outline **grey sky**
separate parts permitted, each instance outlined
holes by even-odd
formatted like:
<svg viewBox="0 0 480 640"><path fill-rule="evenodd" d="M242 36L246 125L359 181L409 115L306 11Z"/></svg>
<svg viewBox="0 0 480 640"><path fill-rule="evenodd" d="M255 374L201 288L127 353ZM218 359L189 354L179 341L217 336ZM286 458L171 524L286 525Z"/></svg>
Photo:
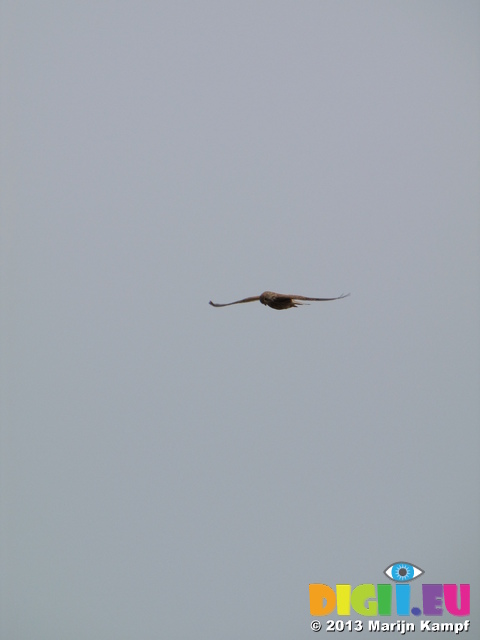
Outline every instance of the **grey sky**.
<svg viewBox="0 0 480 640"><path fill-rule="evenodd" d="M308 583L383 583L385 567L401 559L424 568L426 582L472 583L472 633L478 633L480 505L479 494L479 327L480 6L472 0L324 2L52 2L3 2L0 8L2 76L2 399L1 482L2 637L14 640L203 638L311 638ZM208 300L225 302L267 290L323 297L352 293L344 300L280 312L255 304L213 310Z"/></svg>

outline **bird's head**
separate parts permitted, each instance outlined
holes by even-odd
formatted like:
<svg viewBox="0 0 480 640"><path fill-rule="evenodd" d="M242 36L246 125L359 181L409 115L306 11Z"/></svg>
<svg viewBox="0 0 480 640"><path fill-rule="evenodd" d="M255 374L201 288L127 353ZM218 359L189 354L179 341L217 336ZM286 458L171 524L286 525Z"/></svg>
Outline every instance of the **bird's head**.
<svg viewBox="0 0 480 640"><path fill-rule="evenodd" d="M270 298L270 296L271 292L267 291L265 291L260 295L259 300L263 305L268 305L268 301Z"/></svg>

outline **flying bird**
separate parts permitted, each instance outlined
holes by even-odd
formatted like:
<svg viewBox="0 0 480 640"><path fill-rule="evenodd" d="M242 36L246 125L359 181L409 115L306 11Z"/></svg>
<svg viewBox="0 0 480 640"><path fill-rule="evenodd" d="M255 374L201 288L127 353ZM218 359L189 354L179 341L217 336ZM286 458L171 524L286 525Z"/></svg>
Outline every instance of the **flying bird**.
<svg viewBox="0 0 480 640"><path fill-rule="evenodd" d="M265 291L259 296L248 297L234 302L224 304L220 304L210 301L209 304L215 307L223 307L243 303L258 301L265 305L277 310L281 310L296 307L303 304L308 304L308 301L331 301L341 299L350 295L351 294L342 294L341 296L332 298L314 298L296 295L282 294L269 291Z"/></svg>

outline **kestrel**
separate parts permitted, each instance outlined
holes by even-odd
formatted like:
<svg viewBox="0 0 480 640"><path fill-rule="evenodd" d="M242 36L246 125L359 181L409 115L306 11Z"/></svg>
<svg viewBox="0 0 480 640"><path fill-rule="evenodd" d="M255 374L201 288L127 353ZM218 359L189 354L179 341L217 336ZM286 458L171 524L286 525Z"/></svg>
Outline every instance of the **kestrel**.
<svg viewBox="0 0 480 640"><path fill-rule="evenodd" d="M285 294L281 294L269 291L265 291L259 296L249 297L234 302L223 304L218 304L211 301L208 303L215 307L223 307L243 303L258 301L265 305L277 310L281 310L295 307L306 303L302 301L328 301L339 300L351 294L342 294L341 296L333 298L314 298L296 295Z"/></svg>

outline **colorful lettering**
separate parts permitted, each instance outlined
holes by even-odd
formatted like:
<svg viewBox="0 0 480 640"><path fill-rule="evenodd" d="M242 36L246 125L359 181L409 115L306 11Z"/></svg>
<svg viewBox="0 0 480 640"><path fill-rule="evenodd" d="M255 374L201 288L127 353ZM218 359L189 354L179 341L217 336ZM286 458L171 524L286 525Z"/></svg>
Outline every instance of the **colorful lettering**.
<svg viewBox="0 0 480 640"><path fill-rule="evenodd" d="M391 616L392 584L377 584L378 610L378 614L384 616Z"/></svg>
<svg viewBox="0 0 480 640"><path fill-rule="evenodd" d="M447 610L451 615L460 616L468 616L470 613L470 584L460 584L460 607L457 606L457 584L446 584L443 586L444 590L444 594L445 606Z"/></svg>
<svg viewBox="0 0 480 640"><path fill-rule="evenodd" d="M350 616L350 603L351 585L347 584L336 584L337 608L337 614L340 616Z"/></svg>
<svg viewBox="0 0 480 640"><path fill-rule="evenodd" d="M375 586L372 584L363 584L356 587L353 591L351 597L352 607L358 614L366 616L373 616L377 615L377 603L375 599Z"/></svg>
<svg viewBox="0 0 480 640"><path fill-rule="evenodd" d="M407 616L410 615L410 584L396 584L396 607L397 615Z"/></svg>
<svg viewBox="0 0 480 640"><path fill-rule="evenodd" d="M442 602L443 594L443 584L422 584L423 604L423 613L427 616L438 616L443 614Z"/></svg>
<svg viewBox="0 0 480 640"><path fill-rule="evenodd" d="M310 609L311 615L318 616L328 615L335 609L336 597L334 590L326 584L309 584L310 602Z"/></svg>

